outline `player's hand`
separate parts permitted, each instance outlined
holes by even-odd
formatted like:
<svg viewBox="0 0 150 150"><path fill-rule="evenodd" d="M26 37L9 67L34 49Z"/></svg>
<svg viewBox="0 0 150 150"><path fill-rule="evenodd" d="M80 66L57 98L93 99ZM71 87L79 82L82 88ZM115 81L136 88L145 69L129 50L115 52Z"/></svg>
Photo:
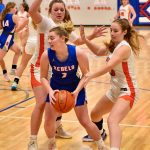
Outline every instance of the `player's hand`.
<svg viewBox="0 0 150 150"><path fill-rule="evenodd" d="M82 40L85 41L86 39L85 35L84 26L82 25L80 25L80 35Z"/></svg>
<svg viewBox="0 0 150 150"><path fill-rule="evenodd" d="M54 96L56 92L59 92L59 90L53 90L49 92L49 95L50 103L55 104L56 103L56 99L55 96Z"/></svg>
<svg viewBox="0 0 150 150"><path fill-rule="evenodd" d="M95 38L103 36L105 36L105 32L106 33L108 32L106 30L108 29L104 26L97 27L97 26L93 29L92 33L92 37Z"/></svg>
<svg viewBox="0 0 150 150"><path fill-rule="evenodd" d="M76 105L77 98L78 94L78 92L74 91L73 90L72 94L75 100L75 104L73 105Z"/></svg>

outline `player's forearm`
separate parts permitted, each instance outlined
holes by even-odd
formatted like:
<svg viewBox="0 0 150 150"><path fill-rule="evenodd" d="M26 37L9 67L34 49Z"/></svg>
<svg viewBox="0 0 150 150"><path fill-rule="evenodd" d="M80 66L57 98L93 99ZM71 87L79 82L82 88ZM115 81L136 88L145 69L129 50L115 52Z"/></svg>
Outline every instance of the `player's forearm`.
<svg viewBox="0 0 150 150"><path fill-rule="evenodd" d="M38 12L40 5L42 1L43 0L34 0L31 6L30 7L29 11L30 15L35 14L33 13Z"/></svg>
<svg viewBox="0 0 150 150"><path fill-rule="evenodd" d="M99 51L99 47L92 42L87 39L86 38L85 43L90 50L96 55L98 55Z"/></svg>
<svg viewBox="0 0 150 150"><path fill-rule="evenodd" d="M77 87L74 92L78 93L84 88L85 84L84 80L85 82L85 77L83 76L80 81Z"/></svg>

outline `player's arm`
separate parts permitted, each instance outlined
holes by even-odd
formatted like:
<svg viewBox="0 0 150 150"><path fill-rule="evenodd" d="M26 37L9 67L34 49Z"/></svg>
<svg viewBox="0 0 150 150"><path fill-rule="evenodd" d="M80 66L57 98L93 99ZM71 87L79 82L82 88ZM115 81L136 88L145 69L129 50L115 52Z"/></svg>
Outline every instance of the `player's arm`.
<svg viewBox="0 0 150 150"><path fill-rule="evenodd" d="M50 90L51 92L51 88L49 84L48 77L49 63L47 51L46 51L42 54L40 62L40 74L41 82L44 88L45 88L47 92L48 94Z"/></svg>
<svg viewBox="0 0 150 150"><path fill-rule="evenodd" d="M19 32L21 30L28 24L29 20L28 18L21 19L17 16L19 15L13 15L13 20L16 25L16 27L15 32Z"/></svg>
<svg viewBox="0 0 150 150"><path fill-rule="evenodd" d="M110 60L104 65L99 68L96 72L87 74L86 76L88 81L93 78L95 78L99 76L103 75L108 72L109 72L116 66L122 62L127 60L129 58L131 51L129 47L127 46L122 46L116 50L113 54Z"/></svg>
<svg viewBox="0 0 150 150"><path fill-rule="evenodd" d="M29 9L29 13L31 17L35 24L39 24L42 20L42 17L40 13L39 12L40 5L42 1L43 0L34 0Z"/></svg>
<svg viewBox="0 0 150 150"><path fill-rule="evenodd" d="M106 27L103 26L97 27L98 26L94 27L93 31L91 32L92 33L85 37L89 40L91 40L98 37L104 36L104 34L108 32L106 32ZM80 37L77 37L75 41L74 39L73 43L76 45L80 45L84 44L84 40Z"/></svg>
<svg viewBox="0 0 150 150"><path fill-rule="evenodd" d="M49 93L50 102L53 103L55 103L55 99L56 101L54 94L54 93L58 91L59 90L53 90L50 85L48 78L49 65L48 52L49 51L45 51L42 55L41 57L40 64L40 74L41 82L47 93Z"/></svg>
<svg viewBox="0 0 150 150"><path fill-rule="evenodd" d="M83 26L80 26L80 35L82 39L87 46L94 54L98 56L102 56L107 54L107 50L105 46L99 46L94 43L93 42L88 40L85 35L84 28Z"/></svg>
<svg viewBox="0 0 150 150"><path fill-rule="evenodd" d="M130 5L129 8L132 15L132 19L131 17L130 21L131 25L134 21L136 17L136 13L134 8L132 8L134 7Z"/></svg>
<svg viewBox="0 0 150 150"><path fill-rule="evenodd" d="M85 74L87 74L89 71L89 63L87 55L84 53L83 52L81 49L77 48L76 49L76 53L79 66L80 69L82 74L82 77L75 91L73 92L77 94L78 94L83 87L84 87L84 83L85 77L84 78Z"/></svg>

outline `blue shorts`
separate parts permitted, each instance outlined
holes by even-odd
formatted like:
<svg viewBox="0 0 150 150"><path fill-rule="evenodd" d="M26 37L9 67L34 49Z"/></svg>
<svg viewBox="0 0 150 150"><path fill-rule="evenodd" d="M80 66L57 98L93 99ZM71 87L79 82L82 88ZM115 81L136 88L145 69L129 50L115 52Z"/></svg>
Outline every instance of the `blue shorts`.
<svg viewBox="0 0 150 150"><path fill-rule="evenodd" d="M51 86L53 90L57 90L55 89L62 90L66 90L70 92L73 92L76 88L78 84L79 83L74 83L67 85L62 85L55 83L51 82ZM86 92L84 88L79 92L77 99L75 107L76 106L80 106L85 104L86 102L87 104ZM46 102L50 102L49 98L49 94L48 93L46 100Z"/></svg>
<svg viewBox="0 0 150 150"><path fill-rule="evenodd" d="M2 33L2 35L0 37L0 48L6 51L8 51L10 48L14 43L14 35L12 34L6 34Z"/></svg>

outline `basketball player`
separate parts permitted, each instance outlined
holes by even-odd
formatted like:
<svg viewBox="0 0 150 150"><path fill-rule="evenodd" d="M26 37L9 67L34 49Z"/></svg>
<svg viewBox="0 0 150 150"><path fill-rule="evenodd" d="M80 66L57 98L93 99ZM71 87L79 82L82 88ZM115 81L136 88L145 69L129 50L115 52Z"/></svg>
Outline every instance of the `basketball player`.
<svg viewBox="0 0 150 150"><path fill-rule="evenodd" d="M5 63L3 59L0 61L0 65L2 69L3 76L5 81L8 82L10 81L10 79L8 75ZM3 4L3 0L0 0L0 22L2 22L2 13L5 8L5 5ZM2 32L2 26L0 23L0 35ZM12 64L12 69L14 69L14 66L16 69L16 65L13 65L13 63L15 63L14 61ZM15 56L14 55L14 57L15 57Z"/></svg>
<svg viewBox="0 0 150 150"><path fill-rule="evenodd" d="M28 20L26 19L25 19L22 21L20 21L18 16L16 14L15 16L16 10L16 4L13 2L9 2L8 4L7 2L6 8L3 10L2 15L2 29L3 29L2 33L0 37L0 62L2 62L4 57L8 51L10 49L15 52L15 55L13 59L13 64L14 70L16 69L16 65L19 57L20 55L20 50L17 44L15 43L14 42L14 33L19 31L20 30L26 25Z"/></svg>
<svg viewBox="0 0 150 150"><path fill-rule="evenodd" d="M22 76L23 72L25 69L28 63L35 51L37 46L37 27L32 20L32 19L33 18L29 17L28 28L29 30L29 34L27 42L25 46L25 50L23 54L22 52L22 57L21 62L19 66L16 71L16 75L14 79L14 81L11 87L12 92L13 91L16 91L17 90L20 78Z"/></svg>
<svg viewBox="0 0 150 150"><path fill-rule="evenodd" d="M54 95L56 91L61 90L66 90L72 92L76 100L75 106L74 108L76 115L78 119L81 124L96 142L98 146L98 150L105 150L106 148L102 139L101 138L100 133L98 129L95 124L91 121L88 115L88 111L86 101L86 97L85 90L84 88L80 88L80 84L81 84L85 74L89 71L89 63L86 55L80 49L75 46L66 44L69 38L69 34L73 29L73 25L71 31L71 24L69 23L70 24L63 27L58 26L58 27L53 28L49 31L48 40L50 46L51 47L47 49L49 50L44 52L41 58L41 81L43 86L48 94L49 94L46 101L50 103L46 103L45 114L45 130L47 135L49 139L48 149L51 150L55 150L56 148L55 136L56 126L56 120L59 115L60 117L60 113L58 113L52 105L51 103L54 103L56 99L55 99ZM48 77L49 63L52 69L52 76L49 81ZM79 66L82 73L82 78L80 79L77 75L78 68Z"/></svg>
<svg viewBox="0 0 150 150"><path fill-rule="evenodd" d="M25 45L26 45L29 34L29 29L27 24L23 29L18 32L18 34L21 44L22 51L24 54L25 49ZM29 10L28 4L25 2L24 2L20 4L19 10L17 14L18 15L20 19L28 18L29 17L28 12L28 8Z"/></svg>
<svg viewBox="0 0 150 150"><path fill-rule="evenodd" d="M128 20L131 26L132 26L134 21L136 17L136 13L132 5L130 3L129 5L129 0L121 0L122 5L121 5L117 14L114 18L115 19L119 18L123 19L124 18Z"/></svg>
<svg viewBox="0 0 150 150"><path fill-rule="evenodd" d="M47 39L49 30L57 24L59 24L63 22L71 20L69 13L66 8L65 3L61 0L52 0L49 5L49 11L48 9L49 17L44 16L42 15L38 12L38 8L40 7L42 0L34 0L30 8L29 12L33 20L37 25L38 39L38 47L33 56L31 62L31 83L35 97L36 97L36 105L33 111L31 118L31 132L30 141L28 147L29 150L36 150L38 149L37 142L37 136L38 132L41 122L44 109L45 105L45 101L47 93L41 84L40 79L40 59L42 54L48 47L48 41ZM71 138L72 136L63 130L62 125L60 122L61 117L57 118L58 125L59 123L57 130L57 136L64 138ZM84 43L80 37L74 32L71 32L69 39L69 41L77 45L83 44ZM94 38L99 36L99 29L95 28L93 31L88 37L90 40Z"/></svg>
<svg viewBox="0 0 150 150"><path fill-rule="evenodd" d="M138 90L137 83L134 70L134 54L137 55L140 49L139 46L138 34L130 25L127 19L115 19L111 25L110 30L111 38L110 42L102 46L98 46L90 41L86 38L84 33L84 29L82 26L80 31L82 39L83 39L90 50L96 53L101 56L108 54L108 56L106 60L106 64L97 71L93 73L89 72L86 76L85 85L90 80L97 77L109 72L111 76L111 87L107 92L98 102L92 110L91 115L92 121L97 122L101 119L104 114L110 112L108 119L108 126L110 134L110 150L119 150L121 146L121 131L119 127L119 123L125 118L137 100L138 96Z"/></svg>

